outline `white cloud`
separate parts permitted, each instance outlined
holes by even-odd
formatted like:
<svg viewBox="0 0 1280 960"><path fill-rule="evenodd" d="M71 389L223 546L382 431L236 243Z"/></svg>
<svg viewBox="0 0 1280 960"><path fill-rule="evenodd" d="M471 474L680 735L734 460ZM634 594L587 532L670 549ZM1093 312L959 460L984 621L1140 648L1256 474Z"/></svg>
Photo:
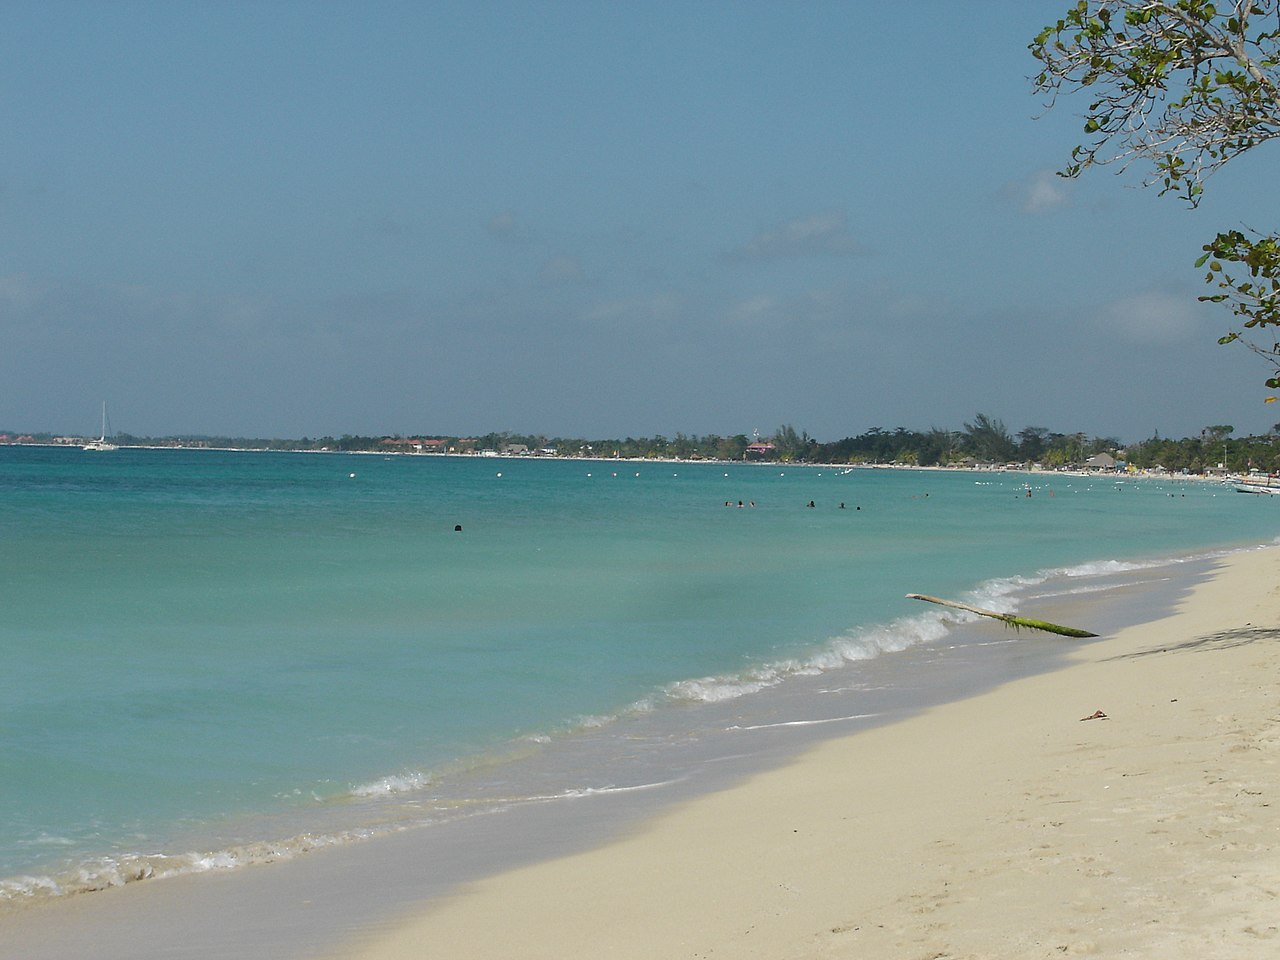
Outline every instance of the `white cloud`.
<svg viewBox="0 0 1280 960"><path fill-rule="evenodd" d="M764 292L725 304L720 314L720 323L737 333L782 337L793 343L803 343L839 352L848 346L851 337L855 339L861 335L862 326L857 319L857 305L848 289L815 288L795 295L782 296Z"/></svg>
<svg viewBox="0 0 1280 960"><path fill-rule="evenodd" d="M0 306L7 307L13 310L28 310L38 302L45 292L24 275L19 274L4 277L0 277Z"/></svg>
<svg viewBox="0 0 1280 960"><path fill-rule="evenodd" d="M666 325L678 322L683 318L686 305L683 298L673 292L662 292L650 296L597 302L580 314L580 319L593 326L652 330L655 325Z"/></svg>
<svg viewBox="0 0 1280 960"><path fill-rule="evenodd" d="M730 327L750 327L773 326L777 324L784 318L783 305L777 298L766 294L761 294L730 304L725 314Z"/></svg>
<svg viewBox="0 0 1280 960"><path fill-rule="evenodd" d="M103 286L103 293L112 298L133 315L164 316L176 316L190 314L191 304L186 296L175 292L158 289L144 284L118 283L108 283Z"/></svg>
<svg viewBox="0 0 1280 960"><path fill-rule="evenodd" d="M508 211L493 217L485 226L491 236L506 239L512 239L520 226L516 220L516 215Z"/></svg>
<svg viewBox="0 0 1280 960"><path fill-rule="evenodd" d="M1194 297L1189 295L1176 295L1160 291L1149 291L1114 301L1104 306L1098 314L1098 323L1128 340L1152 344L1186 341L1196 335L1200 327L1200 307Z"/></svg>
<svg viewBox="0 0 1280 960"><path fill-rule="evenodd" d="M1007 184L1004 191L1006 196L1013 198L1019 205L1022 212L1035 215L1047 213L1064 206L1069 202L1071 193L1071 184L1052 170L1046 169L1037 172L1026 180Z"/></svg>
<svg viewBox="0 0 1280 960"><path fill-rule="evenodd" d="M544 262L540 270L539 279L544 285L556 285L577 284L583 281L584 275L581 263L578 259L567 255L558 255Z"/></svg>
<svg viewBox="0 0 1280 960"><path fill-rule="evenodd" d="M819 256L849 256L860 252L861 247L850 234L845 214L832 211L795 219L759 233L731 254L732 259L756 261Z"/></svg>

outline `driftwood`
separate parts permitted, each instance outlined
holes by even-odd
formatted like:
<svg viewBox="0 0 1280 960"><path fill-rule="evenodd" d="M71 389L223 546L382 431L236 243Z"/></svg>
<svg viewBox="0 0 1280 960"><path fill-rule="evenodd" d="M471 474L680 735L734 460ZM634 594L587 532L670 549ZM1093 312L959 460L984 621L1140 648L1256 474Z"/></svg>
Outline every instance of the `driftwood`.
<svg viewBox="0 0 1280 960"><path fill-rule="evenodd" d="M919 594L908 594L906 598L919 600L959 609L982 616L999 620L1016 628L1025 627L1070 637L1083 638L1096 637L1096 634L1080 629L988 610L963 603Z"/></svg>

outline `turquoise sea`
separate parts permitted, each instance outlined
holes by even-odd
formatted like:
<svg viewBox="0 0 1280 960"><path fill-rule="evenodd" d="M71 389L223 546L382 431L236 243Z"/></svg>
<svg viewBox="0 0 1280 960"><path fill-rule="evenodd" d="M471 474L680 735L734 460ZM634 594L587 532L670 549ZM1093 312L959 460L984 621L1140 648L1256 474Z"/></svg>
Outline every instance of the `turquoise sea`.
<svg viewBox="0 0 1280 960"><path fill-rule="evenodd" d="M1038 594L1088 589L1107 573L1274 541L1280 526L1280 503L1197 481L763 465L121 449L102 453L56 448L0 446L0 899L27 900L170 873L225 868L516 803L635 786L663 777L660 757L630 780L595 760L626 754L636 718L658 718L664 744L698 738L715 706L732 702L747 720L807 677L853 685L874 665L877 685L911 683L909 652L948 643L955 629L942 610L903 598L916 591L1009 609ZM591 751L566 761L565 744L591 742ZM1008 634L1008 644L1044 643L1031 634Z"/></svg>

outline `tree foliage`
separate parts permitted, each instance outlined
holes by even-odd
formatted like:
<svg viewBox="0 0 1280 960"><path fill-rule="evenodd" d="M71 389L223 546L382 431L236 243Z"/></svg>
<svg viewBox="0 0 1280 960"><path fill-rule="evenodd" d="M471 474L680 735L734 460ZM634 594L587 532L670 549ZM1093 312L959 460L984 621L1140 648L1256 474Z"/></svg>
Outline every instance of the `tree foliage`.
<svg viewBox="0 0 1280 960"><path fill-rule="evenodd" d="M1196 206L1203 193L1205 179L1236 157L1280 135L1280 0L1079 0L1060 20L1042 30L1028 47L1042 66L1034 84L1053 107L1061 94L1084 93L1090 98L1083 115L1086 141L1074 148L1062 175L1073 178L1092 166L1117 163L1124 169L1137 162L1148 165L1145 181ZM1206 244L1198 266L1208 265L1206 280L1220 291L1199 299L1228 304L1245 329L1280 326L1280 236L1230 229ZM1243 341L1280 371L1280 342L1257 344L1232 329L1219 342ZM1266 381L1269 387L1280 387L1279 374Z"/></svg>
<svg viewBox="0 0 1280 960"><path fill-rule="evenodd" d="M1280 239L1273 235L1250 239L1237 229L1218 234L1205 248L1205 255L1197 262L1198 266L1210 265L1205 282L1215 283L1223 292L1199 298L1211 302L1228 302L1245 329L1280 325ZM1260 343L1247 339L1240 331L1232 330L1218 339L1221 344L1240 341L1269 361L1280 371L1280 342ZM1247 276L1233 274L1223 267L1223 263L1240 265L1247 269ZM1280 388L1280 374L1267 378L1266 385L1273 389Z"/></svg>
<svg viewBox="0 0 1280 960"><path fill-rule="evenodd" d="M972 423L965 423L964 427L968 448L973 451L977 458L989 462L1004 462L1012 460L1017 454L1017 448L1010 433L1001 420L991 418L985 414L979 412Z"/></svg>
<svg viewBox="0 0 1280 960"><path fill-rule="evenodd" d="M1156 437L1124 447L1116 437L1091 437L1083 432L1063 433L1032 425L1011 434L1000 419L979 412L962 430L871 427L860 435L819 443L806 432L784 424L770 439L775 448L762 459L823 464L887 464L933 466L983 464L993 466L1080 468L1093 455L1105 451L1134 466L1198 473L1221 462L1234 472L1253 470L1280 473L1280 422L1263 437L1233 437L1234 427L1224 424L1205 426L1197 436L1178 440ZM742 433L730 437L676 433L674 441L661 436L613 438L552 437L503 431L468 437L427 433L406 437L395 435L255 439L201 436L139 437L122 433L115 436L122 446L191 447L289 451L414 452L424 446L424 438L443 442L441 449L459 453L501 452L512 447L526 447L530 456L588 457L636 459L678 457L693 460L744 461L751 440ZM53 434L0 431L0 442L22 442L58 444L70 442Z"/></svg>
<svg viewBox="0 0 1280 960"><path fill-rule="evenodd" d="M1280 91L1276 74L1280 23L1275 22L1276 0L1238 0L1220 5L1202 0L1080 0L1055 24L1044 29L1029 47L1043 67L1035 81L1038 90L1049 94L1051 104L1061 92L1087 91L1092 99L1084 113L1087 142L1076 147L1064 175L1075 176L1092 165L1143 160L1153 164L1150 181L1195 203L1202 193L1204 178L1238 155L1280 134Z"/></svg>
<svg viewBox="0 0 1280 960"><path fill-rule="evenodd" d="M772 439L775 448L780 459L788 462L808 459L813 449L816 445L805 431L798 433L792 425L784 424L777 430Z"/></svg>

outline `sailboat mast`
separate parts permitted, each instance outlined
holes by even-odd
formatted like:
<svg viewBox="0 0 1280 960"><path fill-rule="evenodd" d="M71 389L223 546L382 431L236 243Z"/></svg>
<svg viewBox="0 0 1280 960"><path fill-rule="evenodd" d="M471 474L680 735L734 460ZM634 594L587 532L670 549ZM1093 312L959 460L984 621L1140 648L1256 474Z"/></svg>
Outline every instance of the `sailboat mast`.
<svg viewBox="0 0 1280 960"><path fill-rule="evenodd" d="M109 451L117 449L116 445L111 443L107 442L108 421L107 414L107 405L105 399L102 404L102 424L101 433L99 439L90 441L84 445L82 449L93 451Z"/></svg>

